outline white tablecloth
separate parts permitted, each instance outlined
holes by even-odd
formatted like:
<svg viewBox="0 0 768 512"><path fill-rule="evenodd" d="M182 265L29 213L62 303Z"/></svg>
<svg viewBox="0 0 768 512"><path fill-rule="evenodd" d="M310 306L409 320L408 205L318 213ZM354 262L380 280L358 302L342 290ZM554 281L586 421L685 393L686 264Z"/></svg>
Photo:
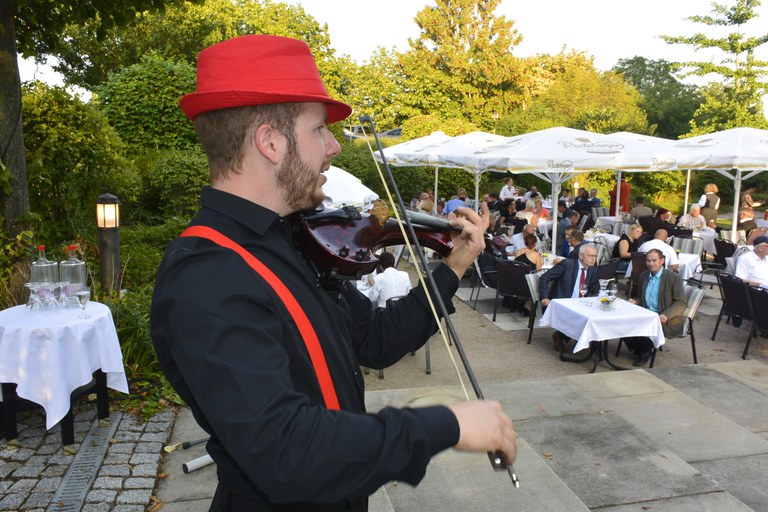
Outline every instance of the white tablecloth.
<svg viewBox="0 0 768 512"><path fill-rule="evenodd" d="M553 220L539 220L537 223L537 228L540 233L549 236L549 232L552 232Z"/></svg>
<svg viewBox="0 0 768 512"><path fill-rule="evenodd" d="M128 388L119 341L109 308L97 302L89 302L85 310L92 318L79 320L80 308L59 310L50 312L30 311L24 306L18 306L0 311L0 382L17 384L17 395L42 406L46 414L46 428L50 429L66 415L70 407L70 395L75 389L90 382L95 371L101 369L106 375L108 387L128 394Z"/></svg>
<svg viewBox="0 0 768 512"><path fill-rule="evenodd" d="M594 230L590 230L585 233L585 240L590 242L594 242L595 238L600 237L604 237L607 243L609 252L609 256L613 254L614 248L616 244L620 240L620 236L609 233L605 233L595 232Z"/></svg>
<svg viewBox="0 0 768 512"><path fill-rule="evenodd" d="M698 255L685 253L677 254L679 267L678 272L683 280L690 279L701 265L701 260ZM624 277L630 277L632 272L632 263L630 262Z"/></svg>
<svg viewBox="0 0 768 512"><path fill-rule="evenodd" d="M618 298L610 311L602 311L599 306L599 298L593 297L580 299L555 299L551 301L540 321L539 325L552 327L577 341L573 351L575 353L588 348L591 341L599 341L631 336L648 336L657 348L665 343L662 327L658 314Z"/></svg>
<svg viewBox="0 0 768 512"><path fill-rule="evenodd" d="M715 254L716 252L714 241L716 237L716 230L709 228L704 228L696 233L695 231L693 236L701 238L703 242L703 251L704 251L710 254Z"/></svg>

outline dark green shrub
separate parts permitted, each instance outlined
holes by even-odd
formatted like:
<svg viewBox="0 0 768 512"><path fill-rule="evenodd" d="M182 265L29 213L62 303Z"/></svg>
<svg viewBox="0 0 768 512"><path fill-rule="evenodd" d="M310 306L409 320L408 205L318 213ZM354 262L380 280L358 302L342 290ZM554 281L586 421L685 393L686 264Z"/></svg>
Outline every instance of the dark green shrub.
<svg viewBox="0 0 768 512"><path fill-rule="evenodd" d="M186 150L170 150L162 154L155 163L154 169L148 179L150 189L147 193L156 195L159 201L160 212L165 215L182 216L180 217L191 216L199 207L200 189L209 183L209 169L207 159L201 147L196 146Z"/></svg>

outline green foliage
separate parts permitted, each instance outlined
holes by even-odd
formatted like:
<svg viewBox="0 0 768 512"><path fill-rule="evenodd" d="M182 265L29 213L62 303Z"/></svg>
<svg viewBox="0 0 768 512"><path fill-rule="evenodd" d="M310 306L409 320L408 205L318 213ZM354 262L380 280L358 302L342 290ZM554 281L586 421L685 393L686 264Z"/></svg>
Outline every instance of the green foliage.
<svg viewBox="0 0 768 512"><path fill-rule="evenodd" d="M436 131L442 131L448 136L457 136L479 130L475 125L463 118L441 118L431 115L424 115L414 117L402 123L402 141L410 140L428 135Z"/></svg>
<svg viewBox="0 0 768 512"><path fill-rule="evenodd" d="M681 83L673 74L673 64L664 60L650 60L643 57L635 57L630 59L620 59L613 69L638 90L642 96L641 107L647 114L649 123L656 128L655 134L660 137L671 139L676 139L689 132L689 124L696 110L703 101L701 94L696 86Z"/></svg>
<svg viewBox="0 0 768 512"><path fill-rule="evenodd" d="M339 91L341 76L337 68L326 27L321 27L318 22L306 14L302 7L264 0L201 0L169 3L168 8L162 12L143 14L133 24L104 32L104 37L99 37L94 23L69 25L58 41L58 63L53 67L63 74L68 82L89 89L104 82L112 71L138 63L143 55L153 54L168 61L195 63L199 52L206 47L229 38L247 34L269 34L294 37L304 40L312 48L327 88L331 91Z"/></svg>
<svg viewBox="0 0 768 512"><path fill-rule="evenodd" d="M25 56L37 56L56 52L62 41L59 37L67 25L80 25L91 20L92 33L96 39L103 38L108 30L114 27L128 24L134 21L141 12L162 9L167 5L180 2L176 0L133 0L129 2L116 2L112 0L91 0L87 2L74 2L63 0L16 0L15 28L18 51Z"/></svg>
<svg viewBox="0 0 768 512"><path fill-rule="evenodd" d="M209 168L207 159L201 147L195 146L185 151L175 150L170 150L166 152L155 162L154 169L149 178L149 187L158 198L161 212L167 215L189 216L199 208L200 189L209 183Z"/></svg>
<svg viewBox="0 0 768 512"><path fill-rule="evenodd" d="M49 245L72 239L94 227L94 206L97 195L107 192L117 195L123 203L129 204L137 197L138 177L129 161L124 156L124 147L120 139L97 109L68 94L64 89L36 82L25 86L23 100L23 122L25 139L30 206L32 210L42 216L43 220L38 236Z"/></svg>
<svg viewBox="0 0 768 512"><path fill-rule="evenodd" d="M712 16L695 15L688 17L690 21L714 27L728 27L734 31L720 38L707 36L703 33L697 33L692 36L661 36L667 43L691 45L695 49L716 49L725 53L721 61L691 61L678 64L684 76L703 76L714 74L722 77L722 84L712 84L704 90L704 101L696 112L691 127L691 135L702 134L739 126L765 127L767 123L763 111L762 98L768 91L768 62L755 59L755 51L768 42L768 33L757 36L746 36L742 31L745 24L758 17L756 9L762 3L758 0L736 0L735 5L729 6L712 2Z"/></svg>
<svg viewBox="0 0 768 512"><path fill-rule="evenodd" d="M147 225L141 224L127 225L121 229L121 257L123 268L123 281L122 286L130 290L154 282L156 272L162 259L166 246L174 239L188 226L190 218L186 217L169 217L160 225Z"/></svg>
<svg viewBox="0 0 768 512"><path fill-rule="evenodd" d="M31 244L34 234L32 230L23 230L14 237L5 231L0 223L0 271L0 310L22 303L27 290L22 286L28 281Z"/></svg>
<svg viewBox="0 0 768 512"><path fill-rule="evenodd" d="M196 72L192 65L185 63L176 63L156 57L144 55L139 63L126 67L111 75L104 85L96 88L97 103L113 128L117 131L124 142L137 149L145 146L162 149L181 149L197 145L197 137L193 125L184 115L178 106L179 97L195 88Z"/></svg>
<svg viewBox="0 0 768 512"><path fill-rule="evenodd" d="M445 118L464 118L477 125L490 130L492 126L491 111L505 112L520 103L521 92L518 77L522 72L519 60L512 56L512 50L521 41L521 37L513 26L513 22L494 14L501 0L437 0L436 5L428 5L416 15L416 22L421 31L418 39L410 41L411 50L399 56L405 94L401 98L404 118L430 114Z"/></svg>

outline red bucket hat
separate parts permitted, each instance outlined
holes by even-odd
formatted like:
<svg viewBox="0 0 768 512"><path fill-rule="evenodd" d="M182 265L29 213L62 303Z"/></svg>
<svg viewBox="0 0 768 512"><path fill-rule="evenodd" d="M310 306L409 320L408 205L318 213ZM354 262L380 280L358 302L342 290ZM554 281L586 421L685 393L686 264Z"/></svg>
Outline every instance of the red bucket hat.
<svg viewBox="0 0 768 512"><path fill-rule="evenodd" d="M308 45L302 41L285 37L266 35L246 35L218 43L203 50L198 57L196 92L183 96L178 104L189 120L194 120L196 116L207 111L246 106L282 103L307 102L320 102L326 104L329 124L349 117L353 109L348 105L330 98L324 86Z"/></svg>

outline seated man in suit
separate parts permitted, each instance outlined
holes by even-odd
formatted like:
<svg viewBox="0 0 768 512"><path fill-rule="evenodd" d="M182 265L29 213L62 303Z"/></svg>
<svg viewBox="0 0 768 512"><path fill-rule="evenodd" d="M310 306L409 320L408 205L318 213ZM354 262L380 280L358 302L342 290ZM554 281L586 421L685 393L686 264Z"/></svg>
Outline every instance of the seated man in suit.
<svg viewBox="0 0 768 512"><path fill-rule="evenodd" d="M580 254L579 252L582 244L591 242L584 242L584 233L575 226L566 227L566 239L570 247L570 251L567 257L578 262Z"/></svg>
<svg viewBox="0 0 768 512"><path fill-rule="evenodd" d="M578 298L582 296L596 296L599 292L599 286L598 271L596 266L597 248L591 244L582 244L580 247L578 260L567 258L540 276L539 282L541 302L543 307L547 307L552 299L561 298ZM553 336L553 345L555 349L562 352L564 343L570 339L558 331ZM586 287L586 293L582 294L582 282Z"/></svg>
<svg viewBox="0 0 768 512"><path fill-rule="evenodd" d="M751 230L758 226L754 220L754 212L752 208L741 208L739 211L739 218L737 226L737 230L744 230L747 237L749 236Z"/></svg>
<svg viewBox="0 0 768 512"><path fill-rule="evenodd" d="M680 275L664 268L665 258L663 253L658 249L650 249L645 257L648 270L642 273L640 279L637 298L630 301L659 314L664 336L680 336L682 327L682 314L687 304L687 300ZM653 342L647 337L622 338L627 347L635 356L634 366L643 366L652 356Z"/></svg>

